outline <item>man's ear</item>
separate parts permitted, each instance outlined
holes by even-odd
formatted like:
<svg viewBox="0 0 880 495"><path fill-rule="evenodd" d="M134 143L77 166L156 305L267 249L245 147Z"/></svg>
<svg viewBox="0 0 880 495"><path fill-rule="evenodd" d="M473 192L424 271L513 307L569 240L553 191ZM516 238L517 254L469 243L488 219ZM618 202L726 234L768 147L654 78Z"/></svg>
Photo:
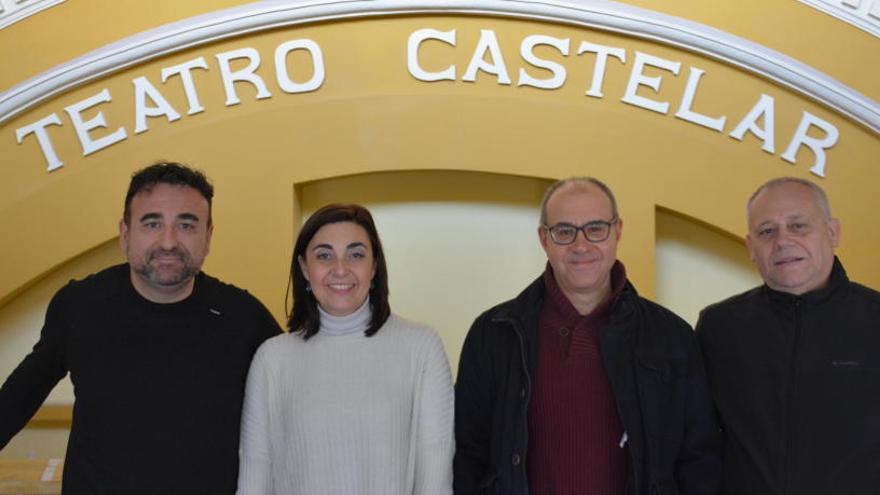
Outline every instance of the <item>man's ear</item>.
<svg viewBox="0 0 880 495"><path fill-rule="evenodd" d="M537 230L539 237L539 241L542 247L546 250L548 246L549 238L549 234L547 230L542 226L537 226Z"/></svg>
<svg viewBox="0 0 880 495"><path fill-rule="evenodd" d="M833 247L837 248L839 244L841 231L840 222L835 218L831 218L827 223L827 227L829 230L829 236L831 239Z"/></svg>
<svg viewBox="0 0 880 495"><path fill-rule="evenodd" d="M754 253L754 249L753 240L751 234L747 234L745 240L746 245L749 256L750 261L755 262L756 258Z"/></svg>
<svg viewBox="0 0 880 495"><path fill-rule="evenodd" d="M213 233L214 226L213 222L207 227L206 232L206 241L205 252L206 256L210 251L210 247Z"/></svg>
<svg viewBox="0 0 880 495"><path fill-rule="evenodd" d="M128 243L129 228L124 219L119 221L119 227L118 225L119 233L119 243L123 253L127 253Z"/></svg>

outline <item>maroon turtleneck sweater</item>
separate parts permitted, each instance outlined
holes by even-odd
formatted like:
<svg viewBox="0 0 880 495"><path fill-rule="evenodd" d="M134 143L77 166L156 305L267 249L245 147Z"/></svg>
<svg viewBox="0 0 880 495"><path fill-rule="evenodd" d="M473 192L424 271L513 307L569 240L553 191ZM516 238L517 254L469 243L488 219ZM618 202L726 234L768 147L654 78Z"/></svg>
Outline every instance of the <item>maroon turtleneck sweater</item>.
<svg viewBox="0 0 880 495"><path fill-rule="evenodd" d="M537 343L537 359L533 390L529 411L528 471L530 495L624 495L627 472L628 449L620 446L624 431L619 418L610 382L606 374L599 351L598 329L608 321L612 304L625 286L625 268L618 260L611 271L612 293L588 315L580 315L558 286L549 263L544 274L546 298L540 313Z"/></svg>

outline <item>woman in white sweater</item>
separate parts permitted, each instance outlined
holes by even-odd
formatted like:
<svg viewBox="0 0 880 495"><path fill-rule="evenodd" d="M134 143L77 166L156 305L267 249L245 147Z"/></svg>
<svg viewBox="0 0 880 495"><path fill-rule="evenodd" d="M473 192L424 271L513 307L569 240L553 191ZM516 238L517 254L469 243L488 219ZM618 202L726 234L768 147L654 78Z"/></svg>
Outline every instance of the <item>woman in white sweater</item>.
<svg viewBox="0 0 880 495"><path fill-rule="evenodd" d="M371 214L359 205L328 205L314 213L301 229L295 245L291 269L294 304L288 324L290 332L266 341L255 355L248 376L241 427L239 495L425 495L452 494L453 420L453 392L450 371L441 340L431 328L405 321L389 312L386 262Z"/></svg>

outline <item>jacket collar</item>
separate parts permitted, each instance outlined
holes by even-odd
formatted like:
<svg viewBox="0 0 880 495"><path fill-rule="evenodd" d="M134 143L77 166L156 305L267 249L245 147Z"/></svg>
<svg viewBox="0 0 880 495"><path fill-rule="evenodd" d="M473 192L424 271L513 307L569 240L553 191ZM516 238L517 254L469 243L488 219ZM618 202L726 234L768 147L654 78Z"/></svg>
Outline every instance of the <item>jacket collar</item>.
<svg viewBox="0 0 880 495"><path fill-rule="evenodd" d="M849 283L849 279L839 259L835 256L831 273L827 284L823 287L800 295L796 295L789 293L772 289L765 284L761 287L765 294L771 301L782 303L795 303L799 302L814 305L820 304L833 296L836 292Z"/></svg>
<svg viewBox="0 0 880 495"><path fill-rule="evenodd" d="M512 320L518 322L526 332L535 331L541 308L547 296L543 275L538 277L515 298L502 305L493 319L498 320ZM626 317L635 309L635 302L639 295L629 280L625 279L623 288L619 292L611 304L610 322L614 322ZM614 266L620 265L620 269L624 269L623 264L618 260Z"/></svg>

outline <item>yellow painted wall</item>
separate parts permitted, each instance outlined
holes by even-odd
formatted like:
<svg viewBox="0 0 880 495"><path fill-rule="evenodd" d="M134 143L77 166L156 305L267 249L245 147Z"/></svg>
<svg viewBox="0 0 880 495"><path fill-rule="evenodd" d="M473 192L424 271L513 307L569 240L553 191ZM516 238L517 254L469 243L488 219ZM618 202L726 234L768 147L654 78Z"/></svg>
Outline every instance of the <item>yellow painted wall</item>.
<svg viewBox="0 0 880 495"><path fill-rule="evenodd" d="M114 236L124 187L130 172L161 156L188 162L204 169L216 180L218 229L207 268L226 278L240 281L262 298L277 292L281 283L270 268L284 262L294 231L290 207L295 184L370 171L456 169L549 178L590 174L607 179L630 208L629 229L633 277L653 295L653 211L657 205L689 215L738 236L744 234L741 204L758 183L783 173L811 178L812 153L802 149L795 166L779 158L805 109L840 128L840 143L830 150L824 185L835 200L835 209L844 220L844 241L841 251L852 274L870 285L880 285L880 275L870 254L880 234L860 212L880 207L880 200L871 190L880 145L875 134L800 96L734 68L677 49L589 30L550 24L486 18L392 18L378 23L360 20L273 31L193 49L126 70L53 99L1 126L0 153L10 165L0 186L0 223L17 236L0 241L0 254L12 263L4 264L0 288L0 303L48 270ZM424 83L411 77L405 69L406 39L418 28L458 29L458 48L434 44L425 48L425 64L456 64L460 74L469 62L482 27L495 30L512 74L525 64L517 56L521 39L532 33L625 47L631 64L636 50L682 63L682 73L694 65L706 71L696 105L707 115L729 115L728 132L764 93L776 98L777 154L761 152L759 140L748 134L743 142L697 125L620 102L632 67L610 62L602 99L583 96L591 73L581 68L586 59L571 57L559 61L570 69L566 86L554 91L498 84L496 77L482 73L475 82ZM226 108L216 67L195 76L206 111L169 124L164 118L151 119L149 131L133 136L132 79L144 75L161 87L170 103L185 112L185 99L179 86L158 84L160 68L245 47L255 47L266 62L259 72L275 95L258 101L250 84L237 86L243 103ZM99 106L111 129L126 127L129 139L83 158L71 124L50 129L65 166L48 174L35 138L18 145L8 137L13 130L108 88L115 100ZM273 85L272 52L281 42L301 38L313 39L322 47L328 72L324 86L308 94L285 94ZM650 75L665 75L657 95L643 88L642 95L677 106L686 80L655 68ZM243 248L253 249L257 242L263 262L247 266L234 262ZM294 59L292 70L307 79L311 67L307 60Z"/></svg>
<svg viewBox="0 0 880 495"><path fill-rule="evenodd" d="M319 207L330 202L355 202L366 205L373 214L387 254L392 311L411 319L429 324L441 334L451 365L455 371L464 334L478 314L499 302L513 297L542 272L546 259L537 241L538 205L548 181L480 173L431 171L365 174L304 184L298 189L302 221ZM663 211L657 213L657 300L694 324L699 310L707 304L760 283L740 241L679 216ZM45 309L54 291L72 278L79 278L123 259L115 241L111 241L65 265L0 309L0 377L8 374L37 340ZM0 458L63 457L69 429L54 427L33 427L21 432L0 454ZM74 397L69 380L64 380L51 394L47 404L71 405ZM271 306L280 307L285 296L281 292L263 302ZM287 265L277 267L278 279L286 276ZM628 208L623 204L620 211L625 220ZM623 244L629 242L626 229Z"/></svg>
<svg viewBox="0 0 880 495"><path fill-rule="evenodd" d="M439 327L454 365L467 322L480 310L513 295L543 267L534 234L535 207L547 180L574 175L596 175L615 189L626 224L620 255L640 292L674 308L692 322L701 305L741 290L758 280L740 252L746 198L762 181L785 174L814 179L826 188L843 227L840 254L852 278L880 289L880 265L874 256L880 237L872 212L880 209L880 197L874 193L880 148L877 134L828 108L754 74L688 50L590 28L486 16L411 16L326 22L271 30L191 48L115 72L42 103L0 125L0 345L0 370L11 370L36 336L44 302L67 277L84 275L121 258L113 245L130 172L162 157L203 168L216 184L214 240L205 271L255 292L281 321L291 246L302 217L328 201L360 201L373 208L388 246L394 310ZM699 21L755 41L808 63L875 99L880 98L880 71L876 70L877 39L797 2L713 2L640 0L628 3ZM235 4L231 2L67 2L0 31L0 91L102 45L162 24ZM279 88L273 63L274 48L292 39L312 39L322 48L327 74L322 87L308 94L286 94ZM801 149L795 165L779 159L805 110L838 127L841 140L829 151L825 179L811 175L812 153ZM567 80L559 90L516 86L520 68L537 78L549 75L520 59L520 42L534 33L571 41L569 57L543 46L536 53L567 68ZM85 157L64 108L107 89L113 99L86 112L88 119L102 111L109 128L93 132L95 138L124 127L128 139ZM263 60L257 72L273 96L258 100L251 84L235 84L242 104L226 106L216 55L241 48L254 48ZM665 115L622 102L637 51L681 64L680 75L649 67L645 74L663 77L659 92L641 87L638 95L671 104ZM433 71L455 64L456 81L422 82L407 73L408 36L420 28L457 31L456 47L429 41L420 50L420 60ZM742 143L727 136L763 93L775 98L776 153L762 152L760 141L748 133ZM151 117L147 132L134 134L133 78L146 77L182 116L176 123ZM482 71L475 82L461 81L483 28L496 33L513 85L499 84L497 77ZM703 114L729 118L722 133L675 118L691 67L705 71L694 106ZM193 73L204 112L186 116L187 101L178 80L160 83L160 70L199 57L204 57L210 69ZM587 97L595 56L574 54L582 40L625 49L627 61L609 60L601 98ZM64 123L47 129L65 166L50 173L33 134L17 144L14 131L53 113ZM299 52L288 63L295 80L311 77L312 63ZM407 232L424 226L416 240L436 239L436 244L413 245ZM20 457L36 450L26 441L12 448ZM432 304L442 294L456 294L447 301L455 310ZM51 397L69 402L70 390L62 388ZM487 233L498 233L481 243L463 242Z"/></svg>

